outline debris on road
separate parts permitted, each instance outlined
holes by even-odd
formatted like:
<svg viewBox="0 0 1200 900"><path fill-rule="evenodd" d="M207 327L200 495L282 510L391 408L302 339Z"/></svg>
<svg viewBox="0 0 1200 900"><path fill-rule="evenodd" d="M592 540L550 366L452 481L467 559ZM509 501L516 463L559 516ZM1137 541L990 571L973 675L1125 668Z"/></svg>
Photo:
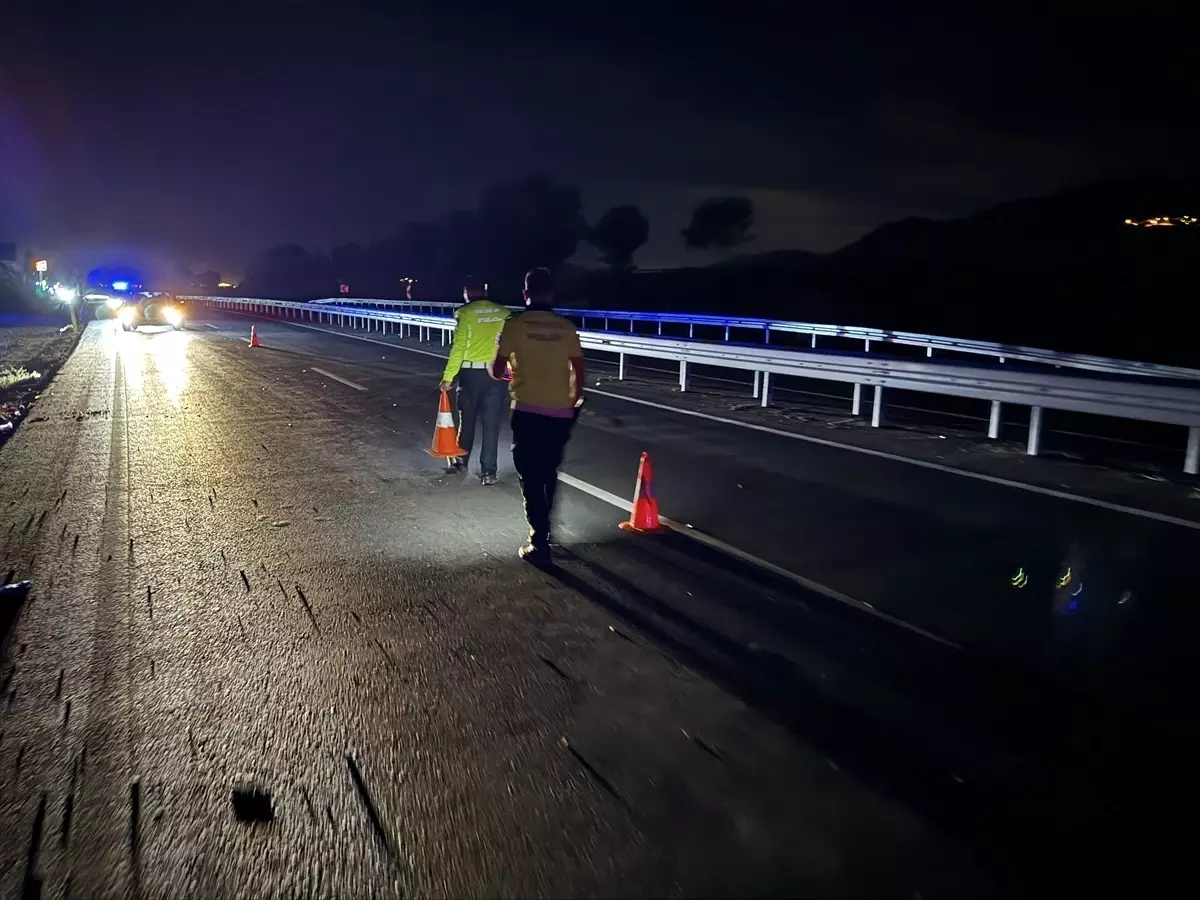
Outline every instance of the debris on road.
<svg viewBox="0 0 1200 900"><path fill-rule="evenodd" d="M273 801L270 794L257 788L246 786L233 788L231 799L232 805L236 819L240 822L251 824L269 824L274 821L275 815Z"/></svg>

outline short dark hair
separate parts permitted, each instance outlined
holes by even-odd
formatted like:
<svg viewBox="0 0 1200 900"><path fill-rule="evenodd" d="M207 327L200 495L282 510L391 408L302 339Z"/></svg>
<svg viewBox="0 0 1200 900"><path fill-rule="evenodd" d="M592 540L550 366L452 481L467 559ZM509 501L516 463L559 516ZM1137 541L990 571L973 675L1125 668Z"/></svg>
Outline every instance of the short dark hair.
<svg viewBox="0 0 1200 900"><path fill-rule="evenodd" d="M528 271L525 277L525 290L528 295L533 298L545 297L553 292L553 278L549 270L545 268L539 267Z"/></svg>
<svg viewBox="0 0 1200 900"><path fill-rule="evenodd" d="M465 291L487 295L487 283L483 278L476 276L467 276L464 280L463 286Z"/></svg>

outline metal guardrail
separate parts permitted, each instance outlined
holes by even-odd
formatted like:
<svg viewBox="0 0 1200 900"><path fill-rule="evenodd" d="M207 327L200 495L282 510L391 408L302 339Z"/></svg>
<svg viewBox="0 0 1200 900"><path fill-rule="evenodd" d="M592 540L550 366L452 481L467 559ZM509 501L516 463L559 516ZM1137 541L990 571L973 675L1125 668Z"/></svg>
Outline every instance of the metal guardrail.
<svg viewBox="0 0 1200 900"><path fill-rule="evenodd" d="M559 309L559 313L574 319L586 330L588 319L603 321L606 332L611 321L629 322L631 331L635 323L657 324L660 336L663 324L688 325L689 338L695 338L695 327L723 329L723 339L728 342L736 331L761 333L764 343L770 343L772 333L809 334L812 348L817 348L817 338L837 338L863 342L864 350L869 351L872 344L887 343L925 348L927 357L932 358L935 351L996 358L1001 363L1010 360L1112 374L1200 381L1200 370L1188 368L976 340L854 326L845 326L748 317L734 317L699 314ZM448 314L460 304L454 303L410 300L350 299L329 298L315 303L345 306Z"/></svg>
<svg viewBox="0 0 1200 900"><path fill-rule="evenodd" d="M774 346L734 345L648 336L582 331L579 336L584 349L616 355L619 380L624 378L626 356L677 361L680 391L688 390L689 366L700 365L753 372L756 396L764 407L769 405L772 374L853 384L852 414L860 415L863 386L873 388L871 423L876 428L882 424L886 389L892 389L986 400L991 403L988 438L998 438L1003 403L1030 407L1027 455L1036 456L1040 450L1043 409L1055 409L1185 426L1188 431L1183 471L1195 475L1200 467L1200 389L1137 379L1124 381L1021 371L998 366L906 360L877 356L817 353ZM427 340L438 330L443 345L456 320L442 316L328 303L304 303L247 298L191 297L210 306L254 314L278 316L374 330Z"/></svg>

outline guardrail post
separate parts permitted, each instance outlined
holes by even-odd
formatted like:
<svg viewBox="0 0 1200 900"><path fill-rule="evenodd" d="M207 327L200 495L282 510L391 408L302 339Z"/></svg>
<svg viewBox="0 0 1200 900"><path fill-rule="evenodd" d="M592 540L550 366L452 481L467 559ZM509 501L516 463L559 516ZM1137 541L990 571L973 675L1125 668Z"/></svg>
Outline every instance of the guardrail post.
<svg viewBox="0 0 1200 900"><path fill-rule="evenodd" d="M870 346L871 342L869 338L864 339L864 352L870 352Z"/></svg>
<svg viewBox="0 0 1200 900"><path fill-rule="evenodd" d="M689 323L689 338L694 338L694 323Z"/></svg>
<svg viewBox="0 0 1200 900"><path fill-rule="evenodd" d="M927 358L933 358L933 347L931 346L926 347L927 352L926 354Z"/></svg>
<svg viewBox="0 0 1200 900"><path fill-rule="evenodd" d="M1042 425L1042 415L1043 411L1041 407L1033 406L1030 410L1029 430L1027 448L1027 455L1032 456L1037 456L1040 450L1040 446Z"/></svg>
<svg viewBox="0 0 1200 900"><path fill-rule="evenodd" d="M618 380L623 380L625 372L625 354L623 353L619 353L618 370Z"/></svg>
<svg viewBox="0 0 1200 900"><path fill-rule="evenodd" d="M814 331L811 335L811 340L810 345L813 350L817 347L817 335Z"/></svg>
<svg viewBox="0 0 1200 900"><path fill-rule="evenodd" d="M606 315L603 320L604 322L604 330L607 331L609 330L609 319Z"/></svg>
<svg viewBox="0 0 1200 900"><path fill-rule="evenodd" d="M764 344L770 344L770 326L764 326Z"/></svg>
<svg viewBox="0 0 1200 900"><path fill-rule="evenodd" d="M761 407L766 407L769 405L770 395L770 377L771 373L768 371L764 371L763 374L761 398Z"/></svg>
<svg viewBox="0 0 1200 900"><path fill-rule="evenodd" d="M999 438L1001 425L1001 419L1002 405L999 400L992 400L991 404L988 429L988 438L993 439Z"/></svg>
<svg viewBox="0 0 1200 900"><path fill-rule="evenodd" d="M753 390L752 395L754 398L758 398L760 394L760 371L755 370L753 374Z"/></svg>
<svg viewBox="0 0 1200 900"><path fill-rule="evenodd" d="M852 412L852 416L859 416L861 412L862 388L861 384L857 383L853 385Z"/></svg>
<svg viewBox="0 0 1200 900"><path fill-rule="evenodd" d="M680 360L679 380L680 392L686 392L687 388L687 360Z"/></svg>
<svg viewBox="0 0 1200 900"><path fill-rule="evenodd" d="M727 343L730 338L730 328L727 324L724 329L724 339Z"/></svg>
<svg viewBox="0 0 1200 900"><path fill-rule="evenodd" d="M440 329L441 343L442 346L445 346L446 330L444 329Z"/></svg>
<svg viewBox="0 0 1200 900"><path fill-rule="evenodd" d="M1192 475L1196 475L1200 469L1200 426L1194 425L1188 428L1188 439L1184 465L1184 473Z"/></svg>
<svg viewBox="0 0 1200 900"><path fill-rule="evenodd" d="M663 332L663 324L661 320L657 324L657 332L660 337Z"/></svg>
<svg viewBox="0 0 1200 900"><path fill-rule="evenodd" d="M875 385L874 388L871 423L871 427L880 427L882 423L883 419L884 389L882 385Z"/></svg>

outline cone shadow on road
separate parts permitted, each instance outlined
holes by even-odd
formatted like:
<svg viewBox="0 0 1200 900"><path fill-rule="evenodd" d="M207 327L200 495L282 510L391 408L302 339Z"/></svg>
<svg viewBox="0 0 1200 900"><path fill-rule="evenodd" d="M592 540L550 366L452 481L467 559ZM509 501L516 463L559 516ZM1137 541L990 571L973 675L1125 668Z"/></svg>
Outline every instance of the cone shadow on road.
<svg viewBox="0 0 1200 900"><path fill-rule="evenodd" d="M718 684L875 789L892 796L939 824L946 833L962 836L996 869L1021 880L1044 877L1064 864L1055 849L1065 837L1087 841L1112 825L1112 806L1121 807L1122 798L1096 789L1108 781L1111 759L1080 766L1063 757L1047 717L1056 711L1047 703L1035 703L1018 713L996 699L1003 686L989 683L943 648L921 648L917 636L887 634L888 624L798 614L802 606L832 602L794 587L772 586L777 599L755 597L745 584L731 596L767 629L784 633L789 644L832 662L836 685L821 682L812 669L783 654L744 643L703 623L683 604L643 589L618 572L607 558L615 546L586 545L564 551L562 564L548 574L614 616L692 670ZM633 552L656 559L659 572L677 567L649 548ZM960 716L967 695L979 708L977 717ZM874 652L861 654L862 627L877 632L867 643ZM716 584L697 607L728 586ZM1009 769L1000 769L995 758L1008 753ZM998 722L992 718L992 705L1002 707ZM987 726L1007 731L997 738Z"/></svg>

